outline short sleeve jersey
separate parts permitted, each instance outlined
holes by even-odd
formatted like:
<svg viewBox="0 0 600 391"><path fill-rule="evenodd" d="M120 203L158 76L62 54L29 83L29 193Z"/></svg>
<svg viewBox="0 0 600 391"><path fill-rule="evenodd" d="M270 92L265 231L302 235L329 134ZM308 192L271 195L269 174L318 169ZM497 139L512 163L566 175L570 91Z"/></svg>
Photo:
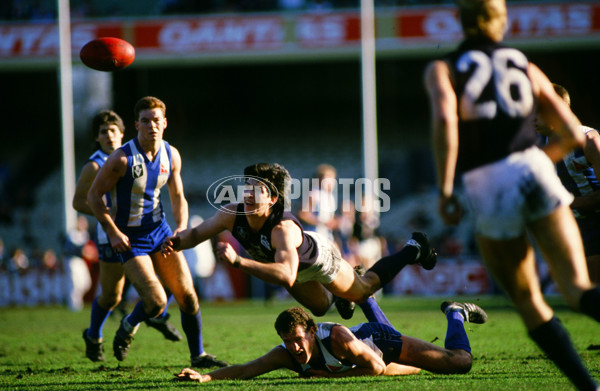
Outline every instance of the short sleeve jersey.
<svg viewBox="0 0 600 391"><path fill-rule="evenodd" d="M536 144L537 138L533 124L535 105L535 100L530 79L527 72L528 60L524 54L518 50L487 40L464 40L457 49L444 58L450 67L453 86L456 93L459 119L459 144L458 171L463 172L504 158L513 152L525 149Z"/></svg>
<svg viewBox="0 0 600 391"><path fill-rule="evenodd" d="M117 183L111 194L113 201L116 206L114 213L115 224L120 228L147 228L151 229L157 226L165 217L160 195L160 190L167 182L172 172L171 155L171 148L167 142L163 140L159 151L154 161L150 160L140 145L136 137L120 147L127 157L128 164L126 173Z"/></svg>

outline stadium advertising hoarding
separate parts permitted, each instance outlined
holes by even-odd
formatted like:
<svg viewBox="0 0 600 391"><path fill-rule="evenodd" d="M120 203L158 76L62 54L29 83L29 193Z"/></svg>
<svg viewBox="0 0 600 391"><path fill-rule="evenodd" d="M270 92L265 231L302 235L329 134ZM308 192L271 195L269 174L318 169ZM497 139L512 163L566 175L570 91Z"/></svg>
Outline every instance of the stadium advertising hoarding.
<svg viewBox="0 0 600 391"><path fill-rule="evenodd" d="M357 10L333 12L225 15L214 15L187 17L167 17L147 19L123 19L74 21L72 27L72 41L74 57L85 43L98 37L113 36L122 38L132 43L136 49L136 65L150 65L168 62L177 64L210 62L251 61L303 58L329 59L341 56L357 57L360 50L360 16ZM568 45L600 45L600 5L592 3L564 3L555 3L510 5L510 24L507 39L515 45L532 45L541 50ZM460 27L455 9L451 7L439 6L418 8L398 8L379 10L376 15L377 49L380 55L427 54L445 47L450 48L460 37ZM0 27L0 66L23 65L56 65L58 54L58 28L55 23L32 22L25 24L6 24Z"/></svg>

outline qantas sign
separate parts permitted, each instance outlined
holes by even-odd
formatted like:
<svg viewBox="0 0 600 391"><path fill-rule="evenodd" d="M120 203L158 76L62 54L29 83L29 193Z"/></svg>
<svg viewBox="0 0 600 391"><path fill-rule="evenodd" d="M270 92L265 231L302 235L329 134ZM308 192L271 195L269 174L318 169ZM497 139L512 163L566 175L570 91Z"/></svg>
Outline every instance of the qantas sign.
<svg viewBox="0 0 600 391"><path fill-rule="evenodd" d="M199 56L204 53L212 53L214 58L237 52L259 56L266 50L284 55L291 52L301 54L320 47L329 48L352 48L358 52L360 48L360 17L358 11L286 14L252 14L241 16L207 16L197 17L74 22L72 26L72 44L74 57L84 44L95 38L109 36L124 38L136 47L136 58L159 59L164 54L185 54L189 56ZM560 39L573 41L582 40L589 42L589 38L600 40L600 3L569 3L565 2L509 6L509 24L507 38L518 40L539 40L540 44ZM404 43L427 46L433 43L458 41L462 35L456 11L453 7L439 6L423 8L400 8L376 12L378 38L392 44L391 49L401 51ZM40 57L55 58L59 51L59 37L57 23L32 22L28 24L0 24L0 58L22 59L26 61Z"/></svg>
<svg viewBox="0 0 600 391"><path fill-rule="evenodd" d="M563 4L561 5L547 5L515 6L509 8L509 24L507 38L522 38L580 36L584 36L594 33L600 33L600 5L584 4ZM457 14L454 8L434 9L399 12L396 19L398 38L431 41L455 41L461 38L461 29Z"/></svg>

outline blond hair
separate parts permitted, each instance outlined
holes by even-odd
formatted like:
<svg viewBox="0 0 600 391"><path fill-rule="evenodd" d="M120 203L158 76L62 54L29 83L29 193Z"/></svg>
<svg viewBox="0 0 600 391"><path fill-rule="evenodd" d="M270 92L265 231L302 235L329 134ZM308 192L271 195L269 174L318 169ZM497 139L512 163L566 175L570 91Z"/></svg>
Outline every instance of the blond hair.
<svg viewBox="0 0 600 391"><path fill-rule="evenodd" d="M505 0L456 0L459 10L459 15L465 36L471 38L487 38L497 42L502 41L507 23L507 13Z"/></svg>

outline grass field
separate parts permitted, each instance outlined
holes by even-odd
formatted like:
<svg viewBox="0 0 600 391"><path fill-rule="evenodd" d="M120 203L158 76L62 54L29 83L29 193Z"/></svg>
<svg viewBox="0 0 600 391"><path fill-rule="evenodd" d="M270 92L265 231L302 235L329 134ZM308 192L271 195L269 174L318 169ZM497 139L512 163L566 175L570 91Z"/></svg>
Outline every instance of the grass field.
<svg viewBox="0 0 600 391"><path fill-rule="evenodd" d="M89 309L79 312L71 312L61 307L0 309L0 390L164 390L192 388L262 390L404 390L566 390L574 388L525 335L525 329L509 303L503 298L464 298L478 303L488 312L489 320L485 325L467 325L467 332L471 341L474 359L473 369L466 375L436 375L423 371L417 375L392 378L300 379L293 372L281 370L248 381L224 381L202 384L172 381L172 374L189 365L189 355L186 343L166 341L154 330L142 325L134 340L127 360L120 363L112 356L112 339L118 326L118 317L111 317L106 323L104 331L106 363L92 363L85 356L81 333L88 323ZM281 310L295 304L291 301L276 301L267 305L261 302L201 303L206 351L233 363L245 362L266 352L280 342L273 328L274 319ZM383 298L379 303L395 327L405 334L443 345L446 321L439 309L441 298ZM600 379L600 326L591 320L567 309L559 299L550 299L551 303L571 334L577 349L596 378ZM335 321L350 326L365 320L359 309L351 321L343 321L334 311L319 321ZM174 324L180 329L178 307L172 306L170 310Z"/></svg>

